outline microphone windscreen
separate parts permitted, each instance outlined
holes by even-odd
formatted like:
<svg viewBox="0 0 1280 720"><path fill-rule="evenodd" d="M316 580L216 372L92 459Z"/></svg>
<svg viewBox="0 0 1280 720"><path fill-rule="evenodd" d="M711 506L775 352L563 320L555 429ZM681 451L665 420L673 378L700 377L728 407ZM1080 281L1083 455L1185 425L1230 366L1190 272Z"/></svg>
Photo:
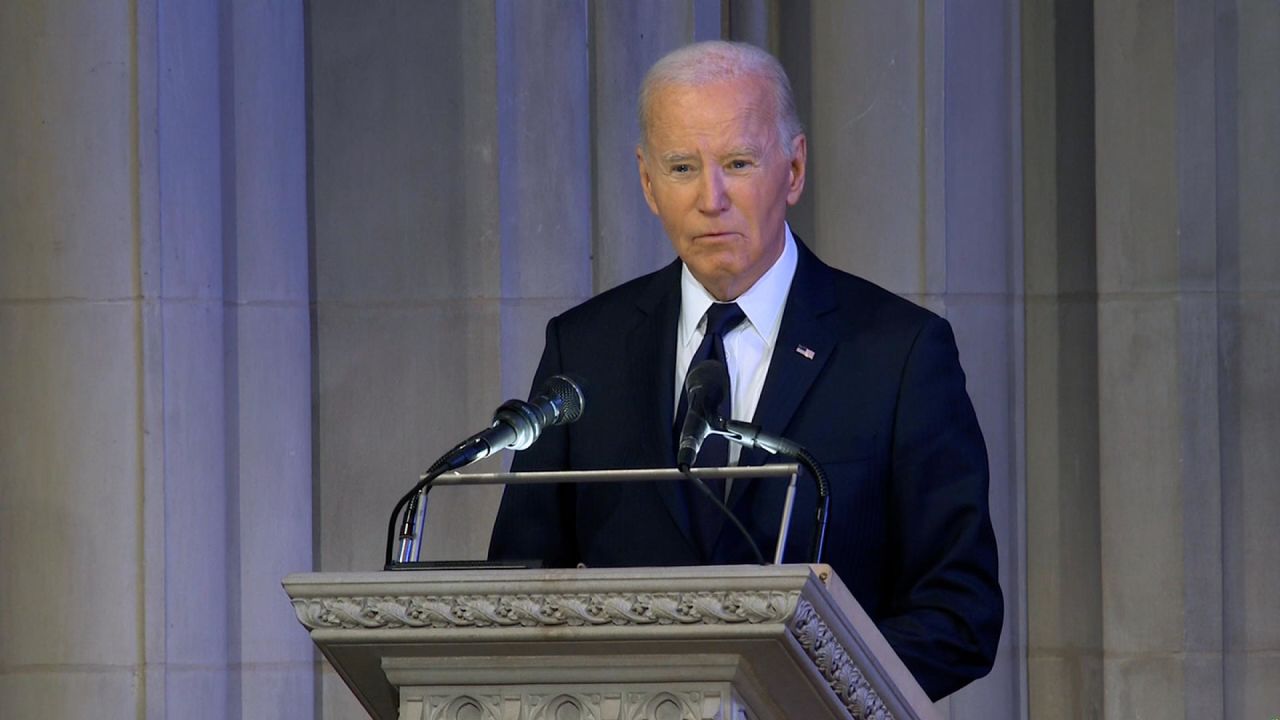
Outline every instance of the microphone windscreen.
<svg viewBox="0 0 1280 720"><path fill-rule="evenodd" d="M685 386L687 395L692 399L696 393L703 399L707 407L714 408L718 407L728 391L728 373L725 364L715 359L705 359L690 369L686 377Z"/></svg>
<svg viewBox="0 0 1280 720"><path fill-rule="evenodd" d="M566 375L554 375L547 379L543 387L542 394L551 399L561 411L551 420L550 425L559 425L573 423L580 418L585 408L585 398L579 383Z"/></svg>

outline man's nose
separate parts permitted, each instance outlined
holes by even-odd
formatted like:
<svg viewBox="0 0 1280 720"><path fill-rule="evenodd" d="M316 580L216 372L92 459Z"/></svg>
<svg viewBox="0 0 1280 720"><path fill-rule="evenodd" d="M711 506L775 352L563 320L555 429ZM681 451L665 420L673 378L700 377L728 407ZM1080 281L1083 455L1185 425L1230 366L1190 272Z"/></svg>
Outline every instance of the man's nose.
<svg viewBox="0 0 1280 720"><path fill-rule="evenodd" d="M713 168L704 173L700 183L698 201L698 209L705 213L718 213L727 210L729 202L724 176L721 170L717 168Z"/></svg>

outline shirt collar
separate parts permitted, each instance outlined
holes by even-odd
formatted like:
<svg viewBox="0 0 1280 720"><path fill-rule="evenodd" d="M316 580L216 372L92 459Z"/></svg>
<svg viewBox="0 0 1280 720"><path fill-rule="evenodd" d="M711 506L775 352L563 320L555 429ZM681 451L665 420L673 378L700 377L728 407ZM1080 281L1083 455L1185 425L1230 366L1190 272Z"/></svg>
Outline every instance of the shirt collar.
<svg viewBox="0 0 1280 720"><path fill-rule="evenodd" d="M788 223L784 225L784 247L781 255L758 281L735 300L746 316L752 326L771 348L776 339L782 312L796 268L798 256L793 235ZM681 283L681 309L677 339L683 346L692 343L701 321L707 310L716 300L694 277L687 266L682 266Z"/></svg>

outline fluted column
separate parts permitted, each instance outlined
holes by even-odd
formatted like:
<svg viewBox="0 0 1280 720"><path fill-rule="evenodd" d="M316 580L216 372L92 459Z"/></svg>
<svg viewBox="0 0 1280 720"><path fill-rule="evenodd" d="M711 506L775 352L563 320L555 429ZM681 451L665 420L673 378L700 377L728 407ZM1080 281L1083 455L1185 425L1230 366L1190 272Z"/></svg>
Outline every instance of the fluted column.
<svg viewBox="0 0 1280 720"><path fill-rule="evenodd" d="M1280 192L1280 146L1271 130L1280 114L1276 88L1280 10L1264 2L1169 2L1139 6L1058 4L1051 11L1027 2L1027 138L1040 148L1028 156L1028 409L1029 453L1030 705L1032 717L1264 717L1279 703L1280 577L1268 559L1280 552L1280 532L1269 518L1280 501L1275 443L1280 344L1276 192Z"/></svg>
<svg viewBox="0 0 1280 720"><path fill-rule="evenodd" d="M601 292L670 262L676 255L661 225L646 204L640 185L634 152L639 138L636 99L644 75L652 64L669 51L694 41L720 39L721 13L720 2L695 1L676 3L597 3L591 6L591 142L583 147L591 153L594 218L592 291Z"/></svg>
<svg viewBox="0 0 1280 720"><path fill-rule="evenodd" d="M1098 342L1095 205L1093 18L1091 5L1063 0L1053 3L1025 2L1022 9L1026 328L1027 528L1028 703L1031 717L1066 720L1102 714L1102 619L1098 409Z"/></svg>
<svg viewBox="0 0 1280 720"><path fill-rule="evenodd" d="M0 714L7 718L65 717L140 716L145 709L148 611L151 594L144 529L148 509L144 438L143 322L136 96L135 20L127 2L57 4L6 3L0 11L0 127L0 251L0 551Z"/></svg>
<svg viewBox="0 0 1280 720"><path fill-rule="evenodd" d="M0 717L260 717L310 713L313 698L311 650L277 584L281 574L310 566L309 377L301 8L238 17L242 5L181 5L155 2L11 3L0 10L0 118L5 165L0 171L0 501L0 669Z"/></svg>
<svg viewBox="0 0 1280 720"><path fill-rule="evenodd" d="M984 434L991 466L990 499L1006 612L998 656L992 673L942 703L955 718L1015 712L1024 704L1022 672L1025 643L1023 532L1023 466L1025 431L1019 412L1023 392L1022 321L1021 161L1015 113L1019 103L1016 11L1002 2L952 13L939 2L913 3L803 3L787 8L780 43L810 129L808 199L792 213L793 225L826 262L869 279L946 317L954 328L970 394Z"/></svg>
<svg viewBox="0 0 1280 720"><path fill-rule="evenodd" d="M312 566L312 375L308 245L305 74L303 11L297 4L235 0L225 21L224 58L228 50L233 68L223 87L223 205L224 349L227 357L228 559L229 660L232 672L232 703L228 718L312 717L314 701L314 653L308 638L297 632L291 606L282 602L278 584L283 575Z"/></svg>
<svg viewBox="0 0 1280 720"><path fill-rule="evenodd" d="M1218 334L1223 527L1224 685L1224 718L1275 715L1280 705L1280 589L1280 573L1272 560L1280 554L1280 523L1275 522L1280 496L1280 446L1274 441L1280 430L1280 308L1280 202L1280 135L1276 131L1280 118L1280 5L1257 0L1242 0L1228 5L1227 23L1219 23L1216 42L1220 45L1215 103L1233 111L1218 114L1218 212L1219 327Z"/></svg>
<svg viewBox="0 0 1280 720"><path fill-rule="evenodd" d="M1170 717L1218 716L1222 708L1222 526L1217 349L1217 234L1215 226L1214 43L1212 14L1193 18L1196 3L1168 2L1148 6L1098 7L1095 16L1097 99L1098 340L1102 602L1104 709L1108 718L1149 714Z"/></svg>

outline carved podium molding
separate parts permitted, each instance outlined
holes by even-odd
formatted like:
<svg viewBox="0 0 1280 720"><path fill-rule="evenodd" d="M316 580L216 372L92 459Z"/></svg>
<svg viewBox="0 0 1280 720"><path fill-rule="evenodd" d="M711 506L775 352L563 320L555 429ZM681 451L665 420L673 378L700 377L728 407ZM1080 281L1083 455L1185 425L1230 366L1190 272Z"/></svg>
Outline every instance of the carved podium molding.
<svg viewBox="0 0 1280 720"><path fill-rule="evenodd" d="M708 624L782 622L793 614L800 593L740 591L732 592L573 594L493 595L444 596L438 595L382 597L348 596L292 601L300 622L309 629L330 628L477 628L676 624Z"/></svg>
<svg viewBox="0 0 1280 720"><path fill-rule="evenodd" d="M623 691L607 691L528 693L429 693L421 703L411 702L412 717L428 720L677 720L711 718L732 718L736 720L750 720L747 711L740 707L730 714L720 713L721 699L715 692L658 690L645 692Z"/></svg>
<svg viewBox="0 0 1280 720"><path fill-rule="evenodd" d="M808 657L816 666L830 687L841 700L852 717L873 720L887 720L894 717L885 706L878 694L836 636L824 622L810 603L806 601L800 601L789 627Z"/></svg>
<svg viewBox="0 0 1280 720"><path fill-rule="evenodd" d="M292 575L284 581L297 617L373 717L430 720L764 720L788 718L860 718L875 719L935 717L930 703L837 577L825 566L734 567L534 571L462 571Z"/></svg>

